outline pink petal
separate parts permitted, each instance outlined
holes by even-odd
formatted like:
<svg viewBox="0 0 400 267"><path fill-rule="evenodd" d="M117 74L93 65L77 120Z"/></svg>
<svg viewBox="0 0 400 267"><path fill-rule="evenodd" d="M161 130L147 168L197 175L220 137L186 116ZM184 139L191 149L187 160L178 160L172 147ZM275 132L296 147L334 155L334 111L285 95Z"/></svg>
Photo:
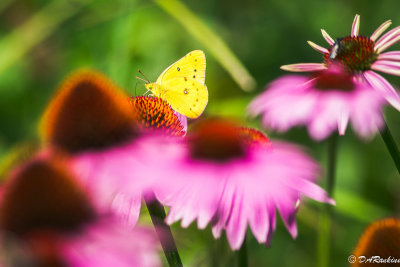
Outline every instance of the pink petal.
<svg viewBox="0 0 400 267"><path fill-rule="evenodd" d="M218 209L216 213L215 220L216 221L212 228L212 231L215 238L218 238L221 234L221 232L226 226L230 217L231 217L233 209L235 208L235 201L237 194L236 190L237 188L235 184L233 183L228 183L228 180L227 182L218 205Z"/></svg>
<svg viewBox="0 0 400 267"><path fill-rule="evenodd" d="M377 91L367 90L360 90L355 100L351 113L351 117L353 129L362 137L366 139L370 138L375 133L384 125L382 110L383 105L385 104L385 100Z"/></svg>
<svg viewBox="0 0 400 267"><path fill-rule="evenodd" d="M333 45L335 42L330 36L324 29L321 29L321 32L324 38L327 42L329 45Z"/></svg>
<svg viewBox="0 0 400 267"><path fill-rule="evenodd" d="M246 234L247 218L243 205L243 197L238 191L237 193L231 215L227 224L226 231L227 237L232 250L236 250L240 249Z"/></svg>
<svg viewBox="0 0 400 267"><path fill-rule="evenodd" d="M186 135L187 131L187 117L175 111L173 112L177 115L178 119L182 125L183 126L183 130L185 133Z"/></svg>
<svg viewBox="0 0 400 267"><path fill-rule="evenodd" d="M267 238L266 245L269 246L270 246L276 227L276 214L274 205L271 203L267 203L266 205L267 207L269 219L269 229L267 234Z"/></svg>
<svg viewBox="0 0 400 267"><path fill-rule="evenodd" d="M291 201L285 201L281 199L277 201L275 201L275 202L283 221L292 238L296 238L298 233L297 229L296 220L296 214L295 203L297 202Z"/></svg>
<svg viewBox="0 0 400 267"><path fill-rule="evenodd" d="M380 38L376 43L374 48L376 52L380 53L381 52L382 52L389 47L400 40L400 26L393 29Z"/></svg>
<svg viewBox="0 0 400 267"><path fill-rule="evenodd" d="M354 19L353 22L351 32L351 36L354 37L358 36L359 32L360 18L361 17L357 14Z"/></svg>
<svg viewBox="0 0 400 267"><path fill-rule="evenodd" d="M339 135L344 135L348 124L349 118L349 112L343 111L341 115L340 116L338 124L338 129Z"/></svg>
<svg viewBox="0 0 400 267"><path fill-rule="evenodd" d="M118 228L117 224L111 225L108 223L100 226L83 229L82 233L79 237L73 238L65 243L62 254L66 261L67 266L82 267L110 267L108 266L121 267L139 266L148 267L161 267L162 265L158 255L156 238L153 235L151 230L143 229L138 227L130 231ZM141 242L131 242L134 240Z"/></svg>
<svg viewBox="0 0 400 267"><path fill-rule="evenodd" d="M379 36L390 26L392 22L390 21L392 20L387 20L389 21L386 21L380 25L370 37L371 40L376 41Z"/></svg>
<svg viewBox="0 0 400 267"><path fill-rule="evenodd" d="M111 208L115 213L122 223L122 224L127 226L129 228L133 228L136 224L138 220L140 214L141 204L141 194L137 194L135 197L133 194L125 195L127 194L118 193L115 197L111 205Z"/></svg>
<svg viewBox="0 0 400 267"><path fill-rule="evenodd" d="M284 65L280 67L283 70L294 72L310 72L319 71L327 69L327 67L322 63L300 63L298 64Z"/></svg>
<svg viewBox="0 0 400 267"><path fill-rule="evenodd" d="M282 92L275 91L270 93L264 101L262 114L263 114L262 122L265 127L283 132L294 126L303 124L307 122L312 114L317 100L317 95L313 91L300 93L295 92L295 84L293 84L293 91L286 92L282 90Z"/></svg>
<svg viewBox="0 0 400 267"><path fill-rule="evenodd" d="M316 184L312 182L305 179L298 178L292 177L291 179L291 183L288 183L288 181L284 181L288 184L287 185L294 189L311 198L320 202L323 202L328 203L334 205L336 204L336 202L328 196L325 190L324 190Z"/></svg>
<svg viewBox="0 0 400 267"><path fill-rule="evenodd" d="M249 224L252 231L255 237L259 243L265 243L267 240L267 235L269 227L269 217L267 212L267 208L263 200L259 199L255 196L254 195L250 205L249 204L249 208L253 210L251 211L249 215Z"/></svg>
<svg viewBox="0 0 400 267"><path fill-rule="evenodd" d="M318 105L314 111L314 115L311 119L308 128L309 133L314 139L319 140L325 139L327 137L341 125L343 127L347 125L344 123L348 118L345 117L348 116L350 107L349 103L351 100L351 96L345 93L337 92L326 92L322 93L318 101ZM344 128L342 128L343 133Z"/></svg>
<svg viewBox="0 0 400 267"><path fill-rule="evenodd" d="M388 81L380 75L372 71L365 71L363 75L371 86L372 87L379 92L381 92L388 102L394 107L398 110L400 111L400 97L398 93Z"/></svg>
<svg viewBox="0 0 400 267"><path fill-rule="evenodd" d="M296 93L300 94L308 88L303 85L310 80L304 76L294 75L286 75L282 77L275 80L268 85L265 91L254 99L249 105L247 109L248 113L252 116L256 116L262 114L268 110L270 105L274 102L273 98L278 97L283 97L286 95L290 96ZM279 104L285 104L283 103L276 103Z"/></svg>
<svg viewBox="0 0 400 267"><path fill-rule="evenodd" d="M316 44L311 41L307 41L308 44L314 49L319 52L323 54L329 54L329 53L328 49L327 49Z"/></svg>
<svg viewBox="0 0 400 267"><path fill-rule="evenodd" d="M400 51L393 51L389 52L383 53L378 56L378 61L381 60L385 60L400 61Z"/></svg>
<svg viewBox="0 0 400 267"><path fill-rule="evenodd" d="M378 71L384 72L390 74L398 76L400 76L400 62L393 61L379 60L372 64L371 69Z"/></svg>

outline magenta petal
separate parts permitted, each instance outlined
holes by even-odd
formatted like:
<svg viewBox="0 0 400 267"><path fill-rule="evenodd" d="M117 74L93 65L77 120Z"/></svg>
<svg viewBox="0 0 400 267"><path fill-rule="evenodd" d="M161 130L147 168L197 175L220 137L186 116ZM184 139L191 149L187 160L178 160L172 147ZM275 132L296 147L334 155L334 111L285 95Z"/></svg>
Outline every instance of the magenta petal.
<svg viewBox="0 0 400 267"><path fill-rule="evenodd" d="M392 52L387 52L383 53L378 56L378 61L383 60L400 61L400 51L390 51Z"/></svg>
<svg viewBox="0 0 400 267"><path fill-rule="evenodd" d="M379 60L372 64L371 69L374 70L379 71L393 75L400 76L400 62L394 61L383 60Z"/></svg>
<svg viewBox="0 0 400 267"><path fill-rule="evenodd" d="M357 14L354 19L353 22L351 32L351 36L354 37L358 36L359 32L360 18L361 17Z"/></svg>
<svg viewBox="0 0 400 267"><path fill-rule="evenodd" d="M289 232L291 234L292 238L296 238L298 233L296 221L296 216L295 201L289 200L291 201L285 201L281 199L277 201L275 201L275 202L286 228Z"/></svg>
<svg viewBox="0 0 400 267"><path fill-rule="evenodd" d="M273 204L268 204L267 202L267 207L269 218L269 229L267 234L266 245L269 246L271 245L272 240L276 227L276 217L275 206L274 208Z"/></svg>
<svg viewBox="0 0 400 267"><path fill-rule="evenodd" d="M281 69L284 70L294 72L312 72L319 71L327 69L327 67L322 63L299 63L297 64L285 65L281 66Z"/></svg>
<svg viewBox="0 0 400 267"><path fill-rule="evenodd" d="M370 37L371 40L376 41L379 37L391 24L392 23L391 20L387 20L389 21L386 21L380 25Z"/></svg>
<svg viewBox="0 0 400 267"><path fill-rule="evenodd" d="M372 71L365 71L363 75L371 86L372 87L379 92L381 92L388 102L394 107L398 110L400 111L400 97L398 93L388 81L380 75Z"/></svg>
<svg viewBox="0 0 400 267"><path fill-rule="evenodd" d="M318 52L322 53L323 54L329 54L329 50L316 44L311 41L308 41L308 44L314 49Z"/></svg>
<svg viewBox="0 0 400 267"><path fill-rule="evenodd" d="M256 199L256 196L253 196L253 199L250 205L250 208L254 210L249 215L249 224L252 231L255 237L259 243L265 243L267 240L267 235L269 228L269 216L267 212L267 207L263 200Z"/></svg>
<svg viewBox="0 0 400 267"><path fill-rule="evenodd" d="M325 139L327 137L340 126L342 127L342 133L344 132L346 125L347 127L346 121L348 120L348 116L350 107L349 103L351 102L351 96L342 93L336 92L331 92L329 93L324 93L322 97L318 100L318 105L314 111L315 115L311 119L308 129L310 134L314 139L319 140Z"/></svg>
<svg viewBox="0 0 400 267"><path fill-rule="evenodd" d="M175 111L175 113L177 116L179 120L183 127L183 131L185 132L186 135L187 129L187 117Z"/></svg>
<svg viewBox="0 0 400 267"><path fill-rule="evenodd" d="M306 123L313 112L314 107L317 100L317 96L313 91L309 90L308 80L306 77L294 75L287 75L280 78L270 84L267 90L251 102L248 108L249 113L254 116L259 114L263 114L262 122L265 127L277 130L283 132L296 125L300 125Z"/></svg>
<svg viewBox="0 0 400 267"><path fill-rule="evenodd" d="M139 228L129 231L119 229L117 225L110 225L108 223L102 226L85 229L80 237L69 240L65 245L63 249L63 255L67 262L68 266L79 267L108 267L112 266L117 267L129 267L133 266L154 267L160 267L161 263L157 251L157 242L151 231ZM140 242L132 242L132 240L140 240Z"/></svg>
<svg viewBox="0 0 400 267"><path fill-rule="evenodd" d="M392 45L400 40L400 26L391 30L384 35L376 42L375 47L375 51L377 51L379 53L390 47Z"/></svg>
<svg viewBox="0 0 400 267"><path fill-rule="evenodd" d="M335 42L330 36L324 29L321 29L321 32L324 38L327 42L329 45L333 45Z"/></svg>
<svg viewBox="0 0 400 267"><path fill-rule="evenodd" d="M339 135L344 135L349 121L349 113L345 111L341 114L341 115L339 119L338 125L338 129Z"/></svg>
<svg viewBox="0 0 400 267"><path fill-rule="evenodd" d="M111 205L111 210L116 214L118 219L120 220L122 224L128 227L134 227L138 220L140 214L141 204L141 194L137 194L136 196L132 194L128 195L120 193L118 193L115 197Z"/></svg>
<svg viewBox="0 0 400 267"><path fill-rule="evenodd" d="M247 217L244 210L243 203L243 196L240 196L238 191L238 194L235 199L235 203L233 207L231 215L227 224L226 231L228 239L230 245L233 250L238 250L241 246L245 237L246 233L247 220L246 219Z"/></svg>
<svg viewBox="0 0 400 267"><path fill-rule="evenodd" d="M291 182L287 182L287 185L309 197L320 202L324 202L335 205L337 203L332 199L331 199L323 189L317 185L316 184L304 179L295 178L291 178Z"/></svg>

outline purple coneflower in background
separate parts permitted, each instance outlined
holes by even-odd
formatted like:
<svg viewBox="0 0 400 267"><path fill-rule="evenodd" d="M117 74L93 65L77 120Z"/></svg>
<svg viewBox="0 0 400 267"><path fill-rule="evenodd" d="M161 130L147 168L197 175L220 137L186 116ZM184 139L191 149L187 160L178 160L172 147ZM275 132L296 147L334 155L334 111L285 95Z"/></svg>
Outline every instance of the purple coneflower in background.
<svg viewBox="0 0 400 267"><path fill-rule="evenodd" d="M135 225L139 217L142 200L142 196L152 189L153 179L163 175L157 172L164 160L159 160L157 156L168 156L158 152L162 151L163 134L143 134L138 123L137 117L139 108L132 106L128 97L115 85L103 75L93 71L86 70L75 73L63 82L56 94L52 99L47 107L42 120L41 129L41 134L45 148L50 151L54 149L61 150L69 155L72 159L71 167L83 184L95 197L95 207L107 210L112 210L124 222L131 227ZM175 134L184 135L186 130L175 115L175 120L168 124L163 125L159 132L165 133L169 126ZM169 105L160 102L158 113L168 111ZM149 119L160 118L149 113ZM170 117L162 117L163 122Z"/></svg>
<svg viewBox="0 0 400 267"><path fill-rule="evenodd" d="M300 199L304 195L322 202L334 203L319 186L314 183L319 171L318 165L299 148L293 145L271 141L260 132L253 129L240 128L234 123L218 119L209 119L199 123L187 137L184 145L180 144L175 147L172 154L174 158L165 174L172 189L167 185L156 192L162 203L170 207L166 222L171 224L181 219L181 227L186 227L196 220L199 228L203 229L211 222L214 237L218 238L221 234L222 230L226 230L228 241L233 250L239 249L244 241L247 225L249 225L258 242L269 244L276 226L276 220L275 209L278 209L286 227L293 237L297 237L297 229L295 217Z"/></svg>
<svg viewBox="0 0 400 267"><path fill-rule="evenodd" d="M92 205L94 199L81 188L80 183L69 169L68 161L62 156L53 154L42 154L24 164L13 172L2 187L2 194L0 200L0 226L2 247L4 254L2 259L5 266L36 266L43 267L47 266L86 267L92 266L103 267L113 266L117 267L140 266L153 267L161 265L157 250L157 243L155 238L149 230L139 227L127 232L110 214L99 211Z"/></svg>
<svg viewBox="0 0 400 267"><path fill-rule="evenodd" d="M309 133L314 139L321 140L327 137L337 129L340 135L344 134L350 120L354 129L359 135L365 138L369 137L384 125L382 107L386 104L384 92L375 90L367 83L350 74L337 65L331 64L327 70L316 72L310 77L295 75L286 75L272 82L264 93L254 99L250 104L248 110L250 114L254 116L262 114L262 124L268 128L280 131L285 131L294 126L307 125Z"/></svg>
<svg viewBox="0 0 400 267"><path fill-rule="evenodd" d="M359 35L360 16L356 15L353 22L350 36L339 38L335 40L331 38L325 30L321 30L324 38L331 47L327 49L309 41L308 42L312 48L323 54L324 58L324 63L302 63L282 66L281 69L294 72L312 72L324 70L332 63L338 63L342 64L346 71L367 81L374 89L383 94L389 103L400 111L400 97L398 93L389 82L375 71L378 71L398 76L400 76L400 51L383 52L400 40L400 26L391 30L379 38L384 31L391 25L391 20L387 21L377 28L373 34L369 37Z"/></svg>

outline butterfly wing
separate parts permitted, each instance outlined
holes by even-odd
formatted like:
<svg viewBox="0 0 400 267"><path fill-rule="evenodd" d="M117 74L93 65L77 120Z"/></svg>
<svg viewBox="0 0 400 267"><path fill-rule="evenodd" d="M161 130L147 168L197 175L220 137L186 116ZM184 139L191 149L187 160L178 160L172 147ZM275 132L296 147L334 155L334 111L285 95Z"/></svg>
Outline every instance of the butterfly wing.
<svg viewBox="0 0 400 267"><path fill-rule="evenodd" d="M162 96L171 106L175 110L181 114L187 117L192 118L196 118L200 116L204 110L207 104L208 100L208 94L207 87L201 83L195 80L182 77L177 77L175 78L167 79L163 85L163 91Z"/></svg>
<svg viewBox="0 0 400 267"><path fill-rule="evenodd" d="M160 85L164 85L167 80L177 77L183 77L187 79L192 79L199 83L204 85L205 81L206 60L204 52L200 50L195 50L190 52L182 58L170 66L165 70L163 72L157 79L156 83Z"/></svg>

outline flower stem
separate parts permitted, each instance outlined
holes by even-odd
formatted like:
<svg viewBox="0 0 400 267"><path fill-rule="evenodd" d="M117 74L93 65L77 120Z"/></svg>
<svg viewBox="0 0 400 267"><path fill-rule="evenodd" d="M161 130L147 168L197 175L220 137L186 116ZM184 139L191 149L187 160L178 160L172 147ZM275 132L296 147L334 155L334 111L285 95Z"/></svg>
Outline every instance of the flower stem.
<svg viewBox="0 0 400 267"><path fill-rule="evenodd" d="M394 162L399 173L400 173L400 152L398 147L388 127L386 122L385 121L385 125L380 131L380 133L385 144Z"/></svg>
<svg viewBox="0 0 400 267"><path fill-rule="evenodd" d="M330 246L332 242L331 237L331 229L333 213L333 207L329 204L325 204L322 212L320 216L320 224L318 242L318 254L317 267L328 267L330 262ZM326 190L329 196L329 197L333 197L335 182L336 169L337 155L337 134L333 134L329 139L328 144L327 180Z"/></svg>
<svg viewBox="0 0 400 267"><path fill-rule="evenodd" d="M170 228L165 222L166 214L164 208L161 203L157 201L153 194L144 198L152 221L158 236L160 242L167 260L170 267L179 267L183 266Z"/></svg>
<svg viewBox="0 0 400 267"><path fill-rule="evenodd" d="M246 235L244 239L244 240L240 249L237 253L238 259L238 267L247 267L248 265L248 259L247 248L247 244Z"/></svg>

